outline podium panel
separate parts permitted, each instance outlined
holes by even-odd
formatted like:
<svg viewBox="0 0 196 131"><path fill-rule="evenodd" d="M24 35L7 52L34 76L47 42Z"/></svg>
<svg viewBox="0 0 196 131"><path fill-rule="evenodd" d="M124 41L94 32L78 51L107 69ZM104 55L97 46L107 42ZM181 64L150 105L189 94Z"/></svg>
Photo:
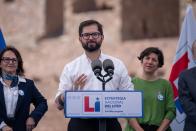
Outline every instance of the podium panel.
<svg viewBox="0 0 196 131"><path fill-rule="evenodd" d="M143 117L143 101L142 92L138 91L86 91L76 91L78 92L72 91L69 91L65 92L65 100L64 113L66 118L128 118L135 117L133 118Z"/></svg>

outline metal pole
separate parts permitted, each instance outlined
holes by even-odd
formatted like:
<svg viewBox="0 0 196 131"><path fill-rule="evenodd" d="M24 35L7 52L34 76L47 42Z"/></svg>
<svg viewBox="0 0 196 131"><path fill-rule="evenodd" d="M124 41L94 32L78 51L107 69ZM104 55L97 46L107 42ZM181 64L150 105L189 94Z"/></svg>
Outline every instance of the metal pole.
<svg viewBox="0 0 196 131"><path fill-rule="evenodd" d="M99 119L99 131L106 131L106 119Z"/></svg>
<svg viewBox="0 0 196 131"><path fill-rule="evenodd" d="M106 125L106 119L102 118L104 119L100 118L99 121L99 131L106 131L107 126ZM105 83L106 85L105 79L102 83L102 88L104 92L105 90Z"/></svg>

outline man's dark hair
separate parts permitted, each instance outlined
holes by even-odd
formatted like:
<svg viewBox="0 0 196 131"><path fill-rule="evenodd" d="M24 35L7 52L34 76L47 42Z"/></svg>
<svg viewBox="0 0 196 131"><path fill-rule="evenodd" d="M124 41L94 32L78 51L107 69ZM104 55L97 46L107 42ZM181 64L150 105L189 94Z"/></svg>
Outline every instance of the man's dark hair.
<svg viewBox="0 0 196 131"><path fill-rule="evenodd" d="M159 65L157 66L162 67L164 64L164 57L162 52L159 48L155 47L149 47L147 48L141 52L139 57L138 58L139 60L143 62L143 58L146 56L148 56L152 53L157 54L158 58Z"/></svg>
<svg viewBox="0 0 196 131"><path fill-rule="evenodd" d="M0 52L0 60L2 60L2 58L5 52L9 51L13 52L16 56L18 62L18 66L16 72L17 75L24 76L23 61L21 56L19 52L15 47L11 46L8 46ZM2 75L2 70L0 67L0 75Z"/></svg>
<svg viewBox="0 0 196 131"><path fill-rule="evenodd" d="M103 31L102 27L103 27L98 21L94 20L87 20L82 22L81 22L79 26L79 36L81 36L82 32L84 27L92 25L95 25L93 24L97 25L98 29L98 30L101 34L102 35L103 35Z"/></svg>

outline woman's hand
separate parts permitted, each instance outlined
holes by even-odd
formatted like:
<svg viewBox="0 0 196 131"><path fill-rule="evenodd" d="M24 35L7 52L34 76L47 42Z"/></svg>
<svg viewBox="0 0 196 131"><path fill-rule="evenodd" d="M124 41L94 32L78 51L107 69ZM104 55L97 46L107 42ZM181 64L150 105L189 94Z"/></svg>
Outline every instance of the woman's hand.
<svg viewBox="0 0 196 131"><path fill-rule="evenodd" d="M26 122L26 127L27 131L32 131L33 128L35 128L35 122L33 118L31 117L29 117Z"/></svg>
<svg viewBox="0 0 196 131"><path fill-rule="evenodd" d="M144 130L140 125L137 120L138 119L133 118L128 120L128 124L133 128L134 128L135 131L144 131Z"/></svg>

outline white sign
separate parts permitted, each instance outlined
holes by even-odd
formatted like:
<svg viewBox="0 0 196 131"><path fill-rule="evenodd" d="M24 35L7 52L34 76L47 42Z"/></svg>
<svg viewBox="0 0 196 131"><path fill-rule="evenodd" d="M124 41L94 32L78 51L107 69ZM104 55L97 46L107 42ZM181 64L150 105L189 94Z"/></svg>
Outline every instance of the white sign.
<svg viewBox="0 0 196 131"><path fill-rule="evenodd" d="M142 96L142 92L136 91L117 91L119 92L113 91L104 91L106 92L100 91L81 91L77 92L69 91L65 93L65 104L64 109L65 117L74 118L117 118L124 117L122 118L131 117L143 117L143 107Z"/></svg>

